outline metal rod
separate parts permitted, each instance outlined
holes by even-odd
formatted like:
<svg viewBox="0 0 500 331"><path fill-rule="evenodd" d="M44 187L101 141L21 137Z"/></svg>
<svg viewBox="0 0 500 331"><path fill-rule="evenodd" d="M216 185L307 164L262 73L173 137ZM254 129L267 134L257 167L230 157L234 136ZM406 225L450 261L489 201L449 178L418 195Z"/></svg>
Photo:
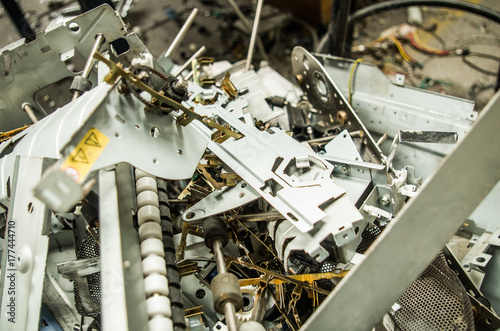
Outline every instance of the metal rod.
<svg viewBox="0 0 500 331"><path fill-rule="evenodd" d="M202 46L199 50L190 57L181 67L174 75L174 77L175 77L179 76L182 72L188 68L194 60L200 56L206 51L206 47L204 46Z"/></svg>
<svg viewBox="0 0 500 331"><path fill-rule="evenodd" d="M94 64L96 60L93 55L98 51L99 51L105 39L103 35L99 33L96 37L96 38L90 53L84 68L82 74L83 77L87 78L89 77Z"/></svg>
<svg viewBox="0 0 500 331"><path fill-rule="evenodd" d="M229 331L238 331L237 321L235 313L235 308L232 302L226 302L224 306L224 313L226 321L226 325L227 325Z"/></svg>
<svg viewBox="0 0 500 331"><path fill-rule="evenodd" d="M163 57L168 58L166 57L171 57L171 56L175 51L181 43L188 31L194 21L195 18L199 10L196 8L194 8L177 35L165 53Z"/></svg>
<svg viewBox="0 0 500 331"><path fill-rule="evenodd" d="M82 77L87 78L89 77L96 60L94 57L94 54L99 51L105 40L104 35L100 34L98 34L92 47L91 51L87 60L84 68L81 75ZM78 91L77 91L73 93L72 101L73 101L77 99L82 93Z"/></svg>
<svg viewBox="0 0 500 331"><path fill-rule="evenodd" d="M223 274L227 273L226 265L222 248L222 244L220 240L216 239L218 240L214 240L213 245L214 252L216 260L217 269L219 274Z"/></svg>
<svg viewBox="0 0 500 331"><path fill-rule="evenodd" d="M252 27L250 21L245 16L234 0L228 0L228 3L232 6L235 11L237 15L243 23L246 28L248 33L251 33L252 29ZM263 43L259 36L257 34L256 40L257 48L260 54L265 61L270 62L270 60L265 50L264 44Z"/></svg>
<svg viewBox="0 0 500 331"><path fill-rule="evenodd" d="M38 121L38 120L34 113L34 108L33 110L32 105L26 102L22 104L22 109L26 112L30 119L31 119L32 123L37 123Z"/></svg>
<svg viewBox="0 0 500 331"><path fill-rule="evenodd" d="M258 27L263 4L263 0L258 0L255 17L249 46L246 63L245 67L245 71L249 71L251 64L253 56L255 45L256 38L258 33Z"/></svg>

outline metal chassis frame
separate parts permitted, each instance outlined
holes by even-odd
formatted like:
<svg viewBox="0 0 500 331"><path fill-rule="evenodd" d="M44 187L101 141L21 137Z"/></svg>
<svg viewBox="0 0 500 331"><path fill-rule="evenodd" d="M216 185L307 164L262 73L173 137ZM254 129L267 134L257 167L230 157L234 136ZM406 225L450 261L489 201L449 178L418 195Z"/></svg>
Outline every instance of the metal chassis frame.
<svg viewBox="0 0 500 331"><path fill-rule="evenodd" d="M500 157L496 143L500 138L500 93L497 93L487 106L473 128L452 153L445 158L440 167L423 185L418 196L409 202L390 226L373 244L362 263L352 270L304 325L303 331L327 329L334 325L337 330L369 330L378 322L391 306L426 267L437 253L452 236L500 179ZM461 183L450 190L450 185L459 177ZM464 176L471 168L475 169L474 176Z"/></svg>
<svg viewBox="0 0 500 331"><path fill-rule="evenodd" d="M16 160L13 184L13 198L9 209L2 261L0 330L33 330L38 329L40 320L40 313L48 248L50 223L50 213L45 204L33 196L34 186L41 177L44 169L47 165L43 158L24 157L20 156ZM10 317L15 319L9 321Z"/></svg>

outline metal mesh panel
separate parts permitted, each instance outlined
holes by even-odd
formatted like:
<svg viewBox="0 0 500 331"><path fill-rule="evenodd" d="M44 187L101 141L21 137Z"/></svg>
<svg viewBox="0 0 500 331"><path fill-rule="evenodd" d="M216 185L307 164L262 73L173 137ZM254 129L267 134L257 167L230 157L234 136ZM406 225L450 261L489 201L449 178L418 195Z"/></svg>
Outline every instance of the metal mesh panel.
<svg viewBox="0 0 500 331"><path fill-rule="evenodd" d="M419 277L405 292L398 302L401 307L395 314L395 319L402 331L409 330L474 330L474 322L471 304L468 296L463 286L456 275L448 266L444 255L442 251Z"/></svg>
<svg viewBox="0 0 500 331"><path fill-rule="evenodd" d="M385 226L380 226L374 225L366 228L361 234L362 240L358 247L357 246L356 252L360 254L364 254L366 251L375 240L382 232L385 228Z"/></svg>
<svg viewBox="0 0 500 331"><path fill-rule="evenodd" d="M89 258L96 257L100 255L99 245L93 237L87 233L86 237L82 241L79 251L77 255L77 259L84 259ZM96 301L100 301L102 296L101 287L101 273L95 273L87 276L87 281L91 298ZM75 283L74 282L75 305L77 310L80 315L90 316L95 318L99 318L101 314L101 310L89 313L85 313L82 304L82 300L79 293ZM96 234L98 231L96 228Z"/></svg>

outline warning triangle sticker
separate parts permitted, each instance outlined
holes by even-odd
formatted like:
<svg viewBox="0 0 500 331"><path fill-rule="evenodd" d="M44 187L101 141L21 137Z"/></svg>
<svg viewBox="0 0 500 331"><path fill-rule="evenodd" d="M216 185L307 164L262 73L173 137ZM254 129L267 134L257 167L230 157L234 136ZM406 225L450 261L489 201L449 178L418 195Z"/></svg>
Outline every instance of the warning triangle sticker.
<svg viewBox="0 0 500 331"><path fill-rule="evenodd" d="M88 145L96 147L101 147L101 145L100 145L96 135L93 131L85 141L85 144Z"/></svg>
<svg viewBox="0 0 500 331"><path fill-rule="evenodd" d="M74 162L83 163L89 164L87 163L89 163L87 158L82 148L80 148L72 158L71 160Z"/></svg>

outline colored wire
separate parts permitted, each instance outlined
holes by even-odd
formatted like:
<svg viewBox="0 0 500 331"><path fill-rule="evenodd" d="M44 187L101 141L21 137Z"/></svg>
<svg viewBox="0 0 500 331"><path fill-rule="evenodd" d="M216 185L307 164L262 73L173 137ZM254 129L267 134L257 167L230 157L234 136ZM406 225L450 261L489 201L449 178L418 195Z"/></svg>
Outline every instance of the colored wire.
<svg viewBox="0 0 500 331"><path fill-rule="evenodd" d="M357 59L353 64L350 73L348 84L348 99L350 105L352 101L353 85L353 80L354 74L359 63L364 61L363 60L364 59Z"/></svg>
<svg viewBox="0 0 500 331"><path fill-rule="evenodd" d="M432 47L423 43L419 38L417 33L408 33L407 36L406 36L412 45L414 47L418 50L431 55L446 56L450 54L450 50L440 50Z"/></svg>

